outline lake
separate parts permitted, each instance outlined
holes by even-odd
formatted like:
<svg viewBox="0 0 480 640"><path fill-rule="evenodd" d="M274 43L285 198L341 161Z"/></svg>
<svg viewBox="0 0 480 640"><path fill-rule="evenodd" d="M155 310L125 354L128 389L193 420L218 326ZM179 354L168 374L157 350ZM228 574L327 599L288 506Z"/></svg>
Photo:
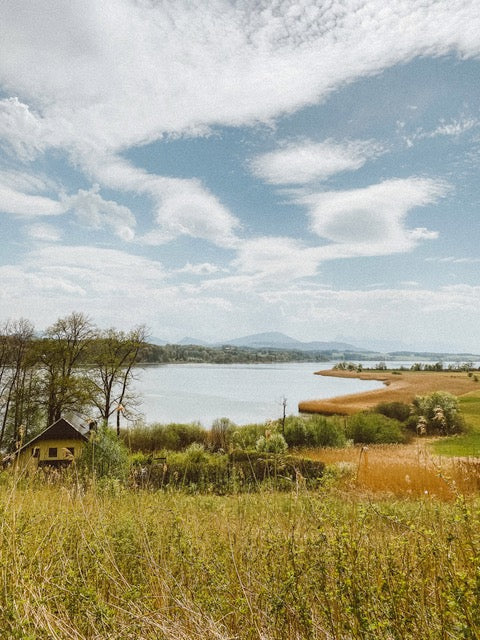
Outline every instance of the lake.
<svg viewBox="0 0 480 640"><path fill-rule="evenodd" d="M281 418L283 410L282 402L285 397L287 415L298 414L298 403L303 400L324 398L382 388L381 382L326 377L313 375L315 371L331 368L334 363L273 363L252 365L244 364L177 364L144 366L137 368L135 390L141 395L142 403L139 409L147 423L159 422L163 423L199 421L207 429L216 418L227 417L239 425Z"/></svg>

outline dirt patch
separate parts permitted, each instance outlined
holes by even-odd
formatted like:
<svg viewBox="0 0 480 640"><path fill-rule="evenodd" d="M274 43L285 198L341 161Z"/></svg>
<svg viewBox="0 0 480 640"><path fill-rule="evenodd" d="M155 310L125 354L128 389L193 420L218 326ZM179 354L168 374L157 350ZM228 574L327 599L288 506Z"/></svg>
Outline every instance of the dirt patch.
<svg viewBox="0 0 480 640"><path fill-rule="evenodd" d="M416 395L424 395L437 391L446 391L458 396L480 390L480 384L463 372L442 371L438 372L412 371L403 371L399 373L376 371L367 371L357 372L332 369L333 370L315 372L319 375L367 380L377 380L384 383L384 388L366 392L335 397L323 400L307 400L299 403L299 411L307 413L320 413L324 415L332 415L336 414L349 415L364 410L373 408L377 404L383 402L400 402L411 403Z"/></svg>

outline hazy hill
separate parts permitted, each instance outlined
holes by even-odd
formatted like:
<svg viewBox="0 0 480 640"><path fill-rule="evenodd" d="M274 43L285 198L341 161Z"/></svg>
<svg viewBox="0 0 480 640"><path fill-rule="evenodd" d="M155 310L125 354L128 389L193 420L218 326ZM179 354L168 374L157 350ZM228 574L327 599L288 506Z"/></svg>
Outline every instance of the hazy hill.
<svg viewBox="0 0 480 640"><path fill-rule="evenodd" d="M302 342L280 332L265 332L209 344L194 338L184 338L178 343L184 345L188 344L206 346L227 346L243 347L255 349L273 349L311 351L355 351L365 352L366 350L358 348L350 344L339 342L323 342L319 341L309 342Z"/></svg>

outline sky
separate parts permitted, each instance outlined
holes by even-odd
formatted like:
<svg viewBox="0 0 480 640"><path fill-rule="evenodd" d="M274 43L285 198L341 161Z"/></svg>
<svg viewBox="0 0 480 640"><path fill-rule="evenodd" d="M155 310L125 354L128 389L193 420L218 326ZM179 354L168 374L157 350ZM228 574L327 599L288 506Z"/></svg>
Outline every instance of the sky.
<svg viewBox="0 0 480 640"><path fill-rule="evenodd" d="M480 5L477 0L142 0L4 0L0 8L0 320L29 318L39 331L73 311L82 311L102 328L129 329L144 323L152 336L174 342L188 335L208 342L277 330L302 341L342 340L363 348L480 352Z"/></svg>

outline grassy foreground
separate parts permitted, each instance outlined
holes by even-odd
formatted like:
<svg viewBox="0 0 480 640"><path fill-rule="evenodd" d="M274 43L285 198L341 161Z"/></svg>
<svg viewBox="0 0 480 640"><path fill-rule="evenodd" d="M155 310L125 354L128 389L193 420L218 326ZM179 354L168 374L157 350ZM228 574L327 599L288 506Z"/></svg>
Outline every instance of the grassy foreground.
<svg viewBox="0 0 480 640"><path fill-rule="evenodd" d="M263 493L225 497L127 491L114 484L80 491L76 485L13 487L6 483L0 489L1 522L0 527L0 628L4 638L25 640L232 639L418 639L479 638L480 630L480 501L461 498L447 504L428 497L412 500L372 500L353 495L339 495L331 488L312 494L299 488L290 494Z"/></svg>

